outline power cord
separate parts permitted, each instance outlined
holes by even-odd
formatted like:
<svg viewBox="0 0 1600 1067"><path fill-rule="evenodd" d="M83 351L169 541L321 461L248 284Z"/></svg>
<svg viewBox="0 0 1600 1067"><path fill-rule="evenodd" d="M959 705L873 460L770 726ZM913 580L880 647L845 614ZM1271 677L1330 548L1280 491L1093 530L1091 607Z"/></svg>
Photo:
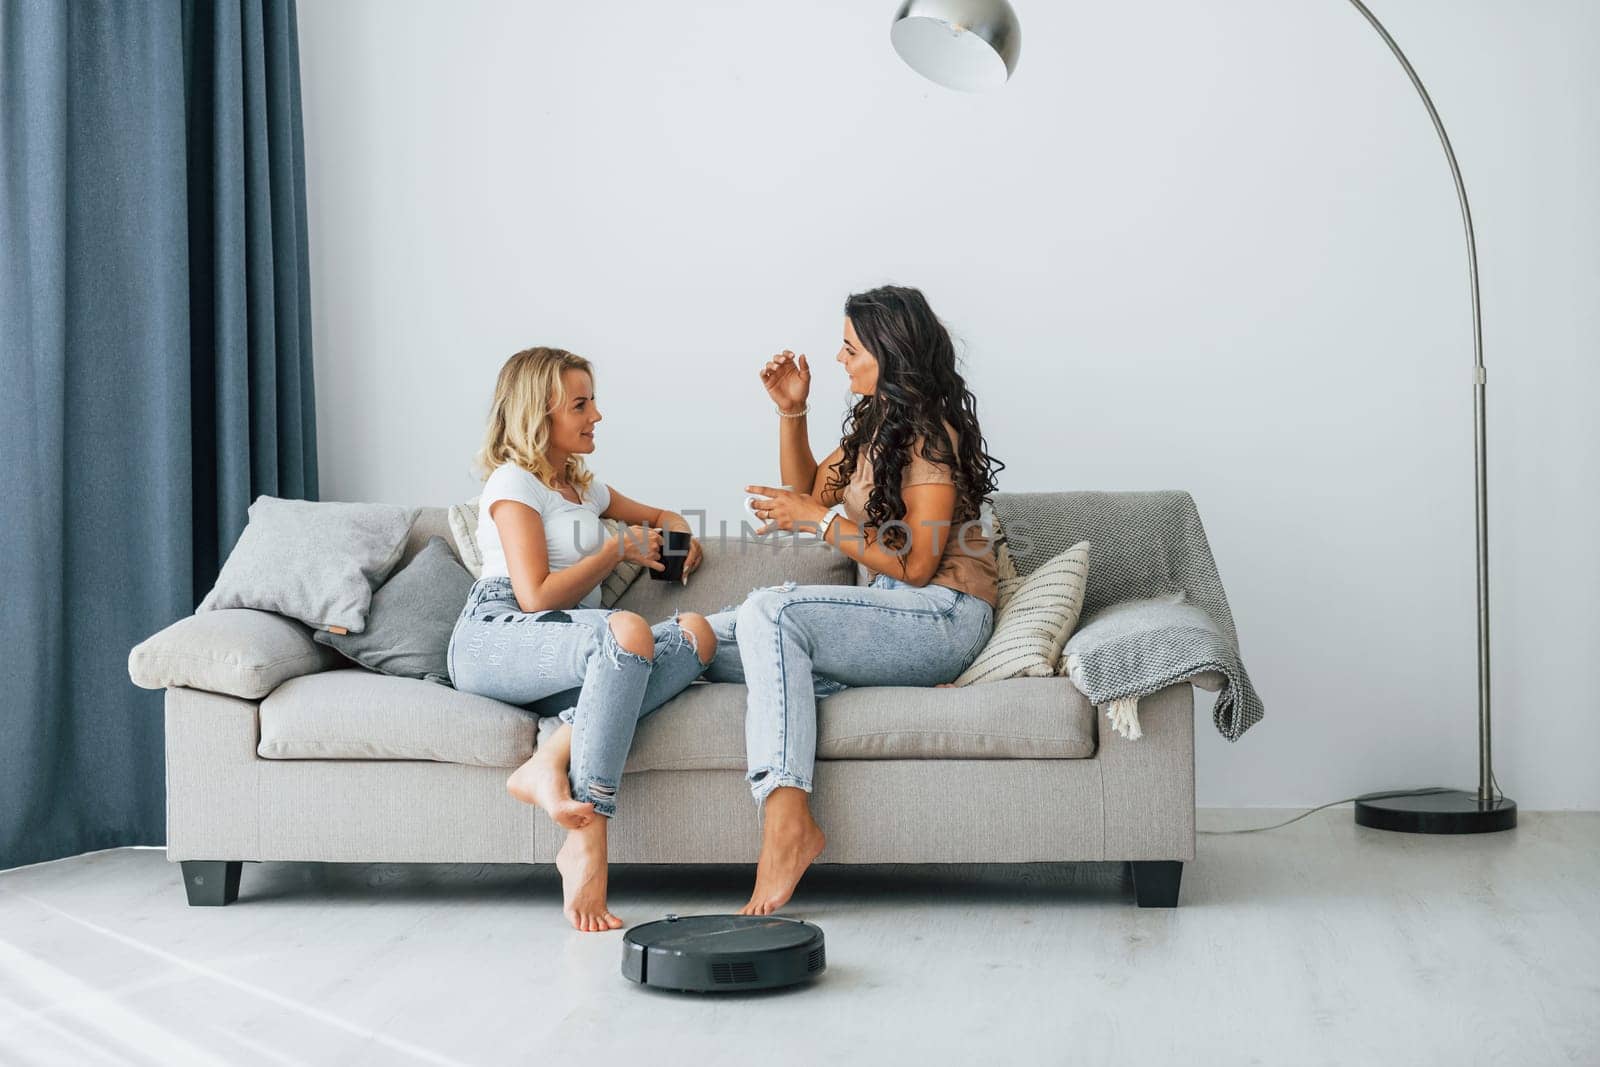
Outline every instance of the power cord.
<svg viewBox="0 0 1600 1067"><path fill-rule="evenodd" d="M1196 830L1197 835L1225 835L1261 832L1280 828L1298 821L1327 808L1361 799L1381 799L1398 797L1434 795L1454 791L1445 787L1428 787L1422 789L1398 791L1354 796L1332 801L1310 809L1282 822L1265 826L1226 830ZM1503 797L1496 782L1494 786L1499 799ZM1491 770L1491 781L1494 775Z"/></svg>

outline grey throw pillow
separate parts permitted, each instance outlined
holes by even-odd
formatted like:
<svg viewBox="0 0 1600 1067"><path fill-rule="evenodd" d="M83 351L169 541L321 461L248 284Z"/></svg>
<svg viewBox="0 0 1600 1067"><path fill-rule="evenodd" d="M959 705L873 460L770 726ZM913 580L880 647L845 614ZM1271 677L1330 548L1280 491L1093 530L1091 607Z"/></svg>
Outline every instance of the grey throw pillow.
<svg viewBox="0 0 1600 1067"><path fill-rule="evenodd" d="M374 588L383 583L400 559L415 510L380 504L312 502L261 496L250 506L248 525L222 568L215 585L196 610L200 612L230 608L252 608L288 616L319 630L362 631Z"/></svg>
<svg viewBox="0 0 1600 1067"><path fill-rule="evenodd" d="M366 627L360 634L340 635L317 631L313 636L318 643L330 646L363 666L388 675L426 680L449 686L447 650L452 631L474 582L471 576L457 560L447 541L434 536L411 562L374 593Z"/></svg>

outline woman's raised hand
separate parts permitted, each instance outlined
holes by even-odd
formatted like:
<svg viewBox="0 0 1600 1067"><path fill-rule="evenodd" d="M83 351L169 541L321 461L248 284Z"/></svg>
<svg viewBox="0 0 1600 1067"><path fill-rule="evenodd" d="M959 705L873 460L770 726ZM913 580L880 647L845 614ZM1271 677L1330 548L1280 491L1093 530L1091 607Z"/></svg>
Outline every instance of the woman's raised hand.
<svg viewBox="0 0 1600 1067"><path fill-rule="evenodd" d="M665 564L660 562L663 545L663 535L659 528L641 525L629 525L621 528L619 532L622 545L622 560L637 562L652 570L665 571Z"/></svg>
<svg viewBox="0 0 1600 1067"><path fill-rule="evenodd" d="M804 409L809 392L811 375L804 353L797 356L789 349L770 358L762 369L760 377L770 397L781 411L795 413Z"/></svg>

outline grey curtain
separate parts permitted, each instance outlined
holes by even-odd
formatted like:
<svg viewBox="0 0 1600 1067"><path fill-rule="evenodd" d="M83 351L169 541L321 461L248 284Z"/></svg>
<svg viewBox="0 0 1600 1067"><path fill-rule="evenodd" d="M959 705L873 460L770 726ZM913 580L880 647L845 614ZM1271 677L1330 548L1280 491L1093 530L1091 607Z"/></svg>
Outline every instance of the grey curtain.
<svg viewBox="0 0 1600 1067"><path fill-rule="evenodd" d="M317 490L303 158L295 13L292 0L236 0L232 3L0 0L0 421L0 766L0 869L100 848L165 842L162 696L132 688L125 667L131 645L193 610L244 526L248 503L259 493L315 499Z"/></svg>

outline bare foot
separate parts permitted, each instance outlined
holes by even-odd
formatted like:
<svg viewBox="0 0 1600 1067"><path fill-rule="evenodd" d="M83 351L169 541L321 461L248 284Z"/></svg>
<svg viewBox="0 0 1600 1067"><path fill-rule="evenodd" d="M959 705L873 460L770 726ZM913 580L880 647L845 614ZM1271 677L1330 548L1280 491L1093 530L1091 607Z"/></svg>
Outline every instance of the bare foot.
<svg viewBox="0 0 1600 1067"><path fill-rule="evenodd" d="M506 783L507 791L517 799L544 809L556 824L570 830L585 827L596 817L592 803L576 801L571 795L566 766L570 755L570 728L564 725L551 740L537 749L534 755L509 776ZM561 744L563 732L567 743Z"/></svg>
<svg viewBox="0 0 1600 1067"><path fill-rule="evenodd" d="M605 932L620 928L624 922L608 910L606 903L607 873L606 827L604 818L600 818L595 825L569 833L556 858L556 864L563 878L564 913L575 929L585 932Z"/></svg>
<svg viewBox="0 0 1600 1067"><path fill-rule="evenodd" d="M779 787L766 800L766 819L754 890L749 901L738 913L746 915L770 915L788 902L805 871L825 847L825 836L810 813L805 792L797 788Z"/></svg>

